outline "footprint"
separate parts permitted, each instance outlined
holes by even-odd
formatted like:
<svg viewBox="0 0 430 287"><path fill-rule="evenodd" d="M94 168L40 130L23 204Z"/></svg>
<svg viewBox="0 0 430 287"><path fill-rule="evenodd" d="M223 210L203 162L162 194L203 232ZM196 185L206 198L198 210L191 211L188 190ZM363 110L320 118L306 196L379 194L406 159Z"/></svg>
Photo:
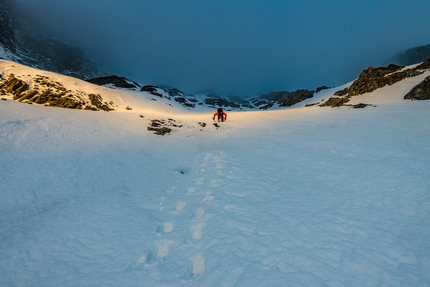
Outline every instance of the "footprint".
<svg viewBox="0 0 430 287"><path fill-rule="evenodd" d="M190 227L190 230L192 234L192 239L197 240L201 239L202 235L203 228L207 225L204 223L200 223L196 225Z"/></svg>
<svg viewBox="0 0 430 287"><path fill-rule="evenodd" d="M220 181L216 179L212 179L210 183L212 187L216 187L220 186Z"/></svg>
<svg viewBox="0 0 430 287"><path fill-rule="evenodd" d="M205 259L203 255L198 255L192 258L191 257L192 267L192 277L194 277L205 272Z"/></svg>
<svg viewBox="0 0 430 287"><path fill-rule="evenodd" d="M195 193L196 191L196 189L192 187L187 189L187 193Z"/></svg>
<svg viewBox="0 0 430 287"><path fill-rule="evenodd" d="M201 177L199 179L198 177L195 181L196 184L199 185L203 184L205 182L205 178Z"/></svg>
<svg viewBox="0 0 430 287"><path fill-rule="evenodd" d="M167 256L169 253L169 246L175 242L176 241L168 240L162 240L158 242L155 242L155 244L157 248L157 253L156 257L158 258L162 258Z"/></svg>
<svg viewBox="0 0 430 287"><path fill-rule="evenodd" d="M185 206L186 206L187 202L177 202L176 207L176 211L178 211L178 212L182 211Z"/></svg>
<svg viewBox="0 0 430 287"><path fill-rule="evenodd" d="M136 265L144 264L148 266L154 263L156 257L156 253L155 250L149 249L144 253L142 254L140 258L136 261Z"/></svg>
<svg viewBox="0 0 430 287"><path fill-rule="evenodd" d="M203 198L201 202L204 203L202 202L210 201L214 199L214 197L210 191L208 191L204 198Z"/></svg>
<svg viewBox="0 0 430 287"><path fill-rule="evenodd" d="M204 208L202 207L197 208L194 212L193 217L194 218L199 218L203 216L206 212Z"/></svg>
<svg viewBox="0 0 430 287"><path fill-rule="evenodd" d="M169 233L173 231L174 225L174 220L169 222L164 222L163 225L163 232L165 233Z"/></svg>

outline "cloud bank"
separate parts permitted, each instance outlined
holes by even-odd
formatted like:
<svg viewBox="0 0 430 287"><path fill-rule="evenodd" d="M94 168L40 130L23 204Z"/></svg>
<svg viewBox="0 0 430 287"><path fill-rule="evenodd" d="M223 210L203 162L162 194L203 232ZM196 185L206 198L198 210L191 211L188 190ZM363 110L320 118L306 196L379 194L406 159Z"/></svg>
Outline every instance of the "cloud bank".
<svg viewBox="0 0 430 287"><path fill-rule="evenodd" d="M371 65L375 66L401 50L430 43L429 16L430 0L403 1L399 0L364 1L343 1L331 0L321 1L299 0L290 1L224 0L129 0L125 1L113 0L22 0L26 15L31 15L31 25L39 31L80 47L93 58L108 64L113 72L145 84L164 84L174 86L187 92L194 92L205 89L225 95L253 95L277 90L314 89L321 85L334 86L343 84L356 78L361 71Z"/></svg>

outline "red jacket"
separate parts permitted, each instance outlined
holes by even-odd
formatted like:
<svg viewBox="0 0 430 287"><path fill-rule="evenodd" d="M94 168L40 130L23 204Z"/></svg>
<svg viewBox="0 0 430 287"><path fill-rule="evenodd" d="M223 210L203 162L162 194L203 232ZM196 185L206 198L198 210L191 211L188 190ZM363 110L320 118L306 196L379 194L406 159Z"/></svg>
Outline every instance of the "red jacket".
<svg viewBox="0 0 430 287"><path fill-rule="evenodd" d="M227 114L224 112L222 112L222 114L217 112L213 115L213 119L214 118L219 115L219 117L224 117L224 119L227 119Z"/></svg>

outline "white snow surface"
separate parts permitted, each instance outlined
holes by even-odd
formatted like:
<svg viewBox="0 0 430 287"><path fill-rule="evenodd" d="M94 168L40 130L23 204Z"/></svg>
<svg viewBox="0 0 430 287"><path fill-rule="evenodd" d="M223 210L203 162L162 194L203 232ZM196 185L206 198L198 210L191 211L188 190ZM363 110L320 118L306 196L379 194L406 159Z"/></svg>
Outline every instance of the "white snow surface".
<svg viewBox="0 0 430 287"><path fill-rule="evenodd" d="M56 75L56 79L84 90L96 90L122 107L130 105L134 110L119 109L114 112L82 111L23 104L10 100L0 101L0 286L430 286L430 101L403 101L402 96L427 74L352 99L376 105L365 109L304 107L304 103L296 107L271 111L228 112L228 120L217 129L211 124L213 111L191 111L143 96L136 92L119 91L91 85L72 78ZM150 119L172 118L184 125L165 136L157 136L146 130ZM23 76L41 72L15 64ZM310 102L329 97L335 90L319 92ZM12 69L10 62L1 61L3 69ZM207 122L207 127L201 127L197 122Z"/></svg>

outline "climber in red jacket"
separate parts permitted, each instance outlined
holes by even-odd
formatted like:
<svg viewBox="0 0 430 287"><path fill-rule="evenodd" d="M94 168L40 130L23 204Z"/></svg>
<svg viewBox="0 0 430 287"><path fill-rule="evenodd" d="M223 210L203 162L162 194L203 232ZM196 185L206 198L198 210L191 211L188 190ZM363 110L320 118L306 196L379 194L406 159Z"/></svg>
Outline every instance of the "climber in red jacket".
<svg viewBox="0 0 430 287"><path fill-rule="evenodd" d="M218 108L216 113L213 115L213 119L214 121L216 116L219 123L220 119L223 123L227 118L227 115L223 110L222 108Z"/></svg>

